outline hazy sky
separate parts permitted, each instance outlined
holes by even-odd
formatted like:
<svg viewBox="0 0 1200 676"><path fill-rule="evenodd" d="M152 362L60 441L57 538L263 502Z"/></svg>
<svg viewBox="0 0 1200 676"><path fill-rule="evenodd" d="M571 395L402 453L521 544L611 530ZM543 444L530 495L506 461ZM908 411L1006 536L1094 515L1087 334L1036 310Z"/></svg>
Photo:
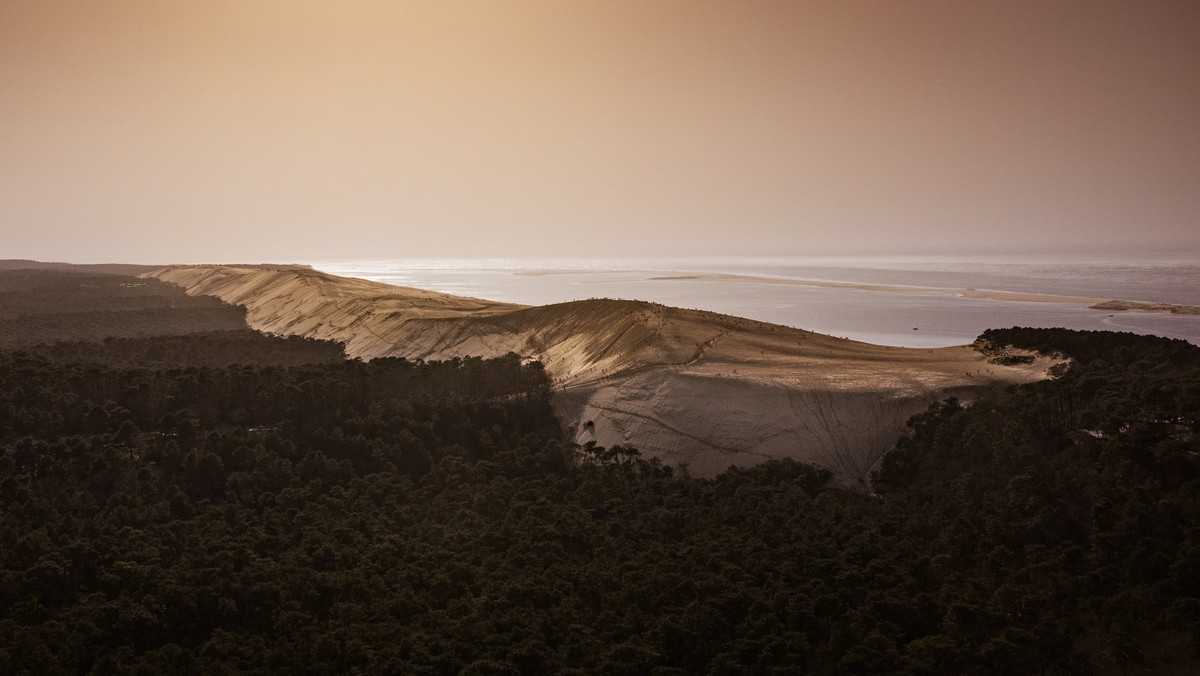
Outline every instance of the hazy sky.
<svg viewBox="0 0 1200 676"><path fill-rule="evenodd" d="M146 262L280 261L330 257L577 256L1072 249L1080 246L1200 249L1200 2L1065 0L814 2L583 1L369 2L298 0L0 0L0 258Z"/></svg>

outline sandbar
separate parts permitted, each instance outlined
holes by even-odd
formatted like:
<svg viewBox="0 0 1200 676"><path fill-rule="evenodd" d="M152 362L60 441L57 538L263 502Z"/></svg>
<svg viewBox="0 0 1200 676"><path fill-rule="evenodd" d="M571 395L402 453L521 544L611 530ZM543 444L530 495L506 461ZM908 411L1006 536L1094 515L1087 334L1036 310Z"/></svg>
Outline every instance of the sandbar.
<svg viewBox="0 0 1200 676"><path fill-rule="evenodd" d="M994 301L1075 304L1087 305L1089 309L1108 311L1128 311L1169 314L1200 315L1200 307L1193 306L1108 299L1091 297L975 289L958 289L931 287L894 285L767 277L721 273L649 277L646 281L698 281L732 283L752 283L793 285L826 288L841 288L877 292L929 294L951 294L962 298Z"/></svg>

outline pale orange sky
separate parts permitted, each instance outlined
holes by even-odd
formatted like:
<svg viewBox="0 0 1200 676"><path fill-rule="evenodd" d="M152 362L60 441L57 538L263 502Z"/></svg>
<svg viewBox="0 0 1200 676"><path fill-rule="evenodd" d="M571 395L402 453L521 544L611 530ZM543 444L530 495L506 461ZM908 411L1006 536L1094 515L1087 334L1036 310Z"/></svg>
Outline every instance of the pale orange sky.
<svg viewBox="0 0 1200 676"><path fill-rule="evenodd" d="M0 258L146 262L278 261L337 257L588 256L925 252L1141 247L1200 251L1200 1L754 2L615 1L343 2L308 0L0 0Z"/></svg>

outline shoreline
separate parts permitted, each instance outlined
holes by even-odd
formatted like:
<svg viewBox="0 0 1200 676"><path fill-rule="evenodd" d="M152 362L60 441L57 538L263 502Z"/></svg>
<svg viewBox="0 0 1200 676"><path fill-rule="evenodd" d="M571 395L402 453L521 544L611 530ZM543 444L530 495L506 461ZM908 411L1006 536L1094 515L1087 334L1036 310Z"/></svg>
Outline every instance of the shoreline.
<svg viewBox="0 0 1200 676"><path fill-rule="evenodd" d="M535 269L512 272L515 276L532 277L590 274L642 274L649 275L636 280L604 280L604 283L642 281L661 281L765 284L853 290L888 293L933 294L950 295L965 299L1010 302L1052 303L1082 305L1091 310L1115 312L1131 312L1185 316L1200 316L1200 306L1156 302L1030 292L1019 292L988 289L937 287L837 281L813 279L773 277L714 272L671 274L665 271L661 275L652 270ZM582 284L603 283L598 281L586 281Z"/></svg>
<svg viewBox="0 0 1200 676"><path fill-rule="evenodd" d="M960 289L932 287L877 284L766 277L725 273L706 273L704 274L674 275L647 277L645 281L686 281L752 283L791 285L825 288L840 288L873 292L938 294L953 295L963 298L1007 302L1027 302L1073 304L1087 305L1088 309L1121 312L1127 311L1179 315L1200 315L1200 307L1195 306L1090 297L964 288Z"/></svg>
<svg viewBox="0 0 1200 676"><path fill-rule="evenodd" d="M1062 326L1079 330L1111 330L1160 335L1200 344L1200 308L1195 308L1187 294L1155 294L1155 287L1097 283L1095 290L1078 284L1060 288L1012 277L972 279L959 273L956 277L860 279L851 272L796 271L777 276L773 270L707 270L657 261L641 266L618 265L583 269L533 264L528 268L476 267L466 270L399 271L330 268L330 272L461 295L498 298L506 302L540 305L592 298L644 299L679 307L694 307L884 345L925 348L967 344L984 329L1002 325ZM1004 290L1015 284L1026 287L1022 291ZM876 308L867 315L860 308ZM1133 297L1141 300L1112 300Z"/></svg>

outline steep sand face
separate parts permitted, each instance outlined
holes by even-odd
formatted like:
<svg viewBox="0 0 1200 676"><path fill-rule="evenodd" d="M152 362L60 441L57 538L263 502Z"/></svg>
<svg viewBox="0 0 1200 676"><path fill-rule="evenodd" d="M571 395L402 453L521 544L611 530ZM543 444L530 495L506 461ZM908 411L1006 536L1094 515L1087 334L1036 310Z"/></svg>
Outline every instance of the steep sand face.
<svg viewBox="0 0 1200 676"><path fill-rule="evenodd" d="M772 458L791 458L831 470L842 484L864 486L871 468L895 442L907 419L941 397L955 395L978 396L977 388L934 390L912 395L887 390L843 390L782 383L765 383L726 377L703 377L666 371L645 373L594 388L564 390L559 396L564 417L584 423L570 429L579 443L595 440L599 445L630 444L673 465L686 464L693 475L709 477L733 465L748 466Z"/></svg>
<svg viewBox="0 0 1200 676"><path fill-rule="evenodd" d="M1053 361L1041 357L1026 365L998 366L969 346L934 349L912 349L871 345L735 317L638 301L590 300L536 307L499 303L330 275L296 267L172 266L147 275L245 307L251 327L269 333L343 341L349 354L367 359L382 356L434 359L473 355L492 357L512 352L542 361L556 386L555 404L576 441L632 445L669 463L687 463L693 475L710 476L732 465L744 466L772 458L790 457L829 469L844 485L863 485L870 468L892 445L910 415L949 395L970 399L987 390L1041 378Z"/></svg>

